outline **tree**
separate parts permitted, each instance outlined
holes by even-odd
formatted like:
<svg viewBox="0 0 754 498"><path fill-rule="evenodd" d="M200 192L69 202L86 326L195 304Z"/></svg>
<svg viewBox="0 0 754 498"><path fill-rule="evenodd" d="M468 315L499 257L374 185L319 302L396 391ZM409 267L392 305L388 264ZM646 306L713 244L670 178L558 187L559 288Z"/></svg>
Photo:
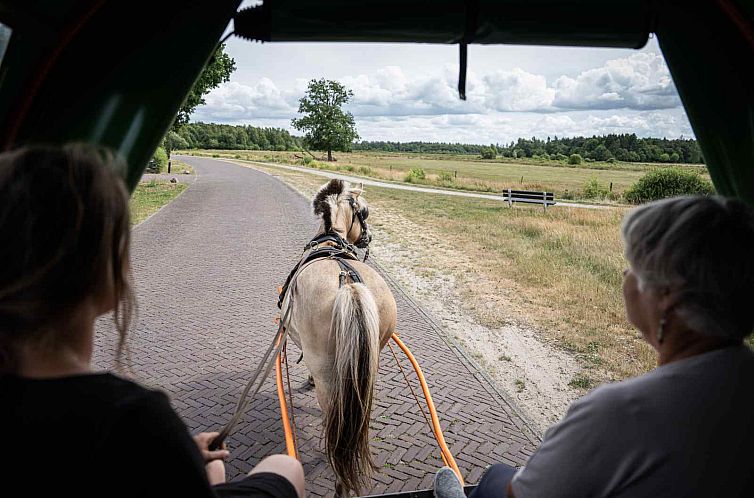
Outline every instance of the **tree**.
<svg viewBox="0 0 754 498"><path fill-rule="evenodd" d="M482 147L480 153L482 159L488 159L486 160L495 159L497 155L497 149L493 146L489 146L491 147Z"/></svg>
<svg viewBox="0 0 754 498"><path fill-rule="evenodd" d="M190 116L199 105L205 104L204 96L222 83L229 81L230 76L235 69L235 61L224 51L225 45L221 43L202 71L180 108L173 123L159 146L164 149L169 159L172 149L179 148L187 148L181 143L176 144L175 139L181 127L188 123ZM153 161L158 161L157 151L153 157Z"/></svg>
<svg viewBox="0 0 754 498"><path fill-rule="evenodd" d="M328 161L332 161L332 150L345 151L349 150L353 141L358 139L353 116L350 112L345 112L340 108L353 97L353 92L338 82L322 78L318 80L310 80L306 95L299 100L299 107L298 112L304 116L291 121L292 126L298 130L305 132L305 142L308 147L317 150L326 150L328 154Z"/></svg>
<svg viewBox="0 0 754 498"><path fill-rule="evenodd" d="M170 156L173 150L178 149L188 149L189 147L187 140L177 133L171 130L169 130L163 141L163 146L168 156Z"/></svg>
<svg viewBox="0 0 754 498"><path fill-rule="evenodd" d="M224 52L225 45L221 44L216 50L199 76L191 90L179 110L173 125L173 132L182 125L188 123L190 116L199 105L205 104L204 96L222 83L229 81L230 76L236 67L234 59Z"/></svg>

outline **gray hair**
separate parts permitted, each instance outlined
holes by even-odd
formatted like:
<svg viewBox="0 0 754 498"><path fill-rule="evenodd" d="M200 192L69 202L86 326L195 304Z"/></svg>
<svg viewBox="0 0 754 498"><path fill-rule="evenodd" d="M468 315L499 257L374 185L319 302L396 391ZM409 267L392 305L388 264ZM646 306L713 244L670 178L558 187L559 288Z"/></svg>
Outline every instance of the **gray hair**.
<svg viewBox="0 0 754 498"><path fill-rule="evenodd" d="M701 334L723 338L739 342L754 329L754 211L742 201L720 197L673 197L672 198L643 205L633 210L625 217L622 228L622 235L625 245L625 256L639 280L639 288L668 289L674 300L674 312L689 328Z"/></svg>

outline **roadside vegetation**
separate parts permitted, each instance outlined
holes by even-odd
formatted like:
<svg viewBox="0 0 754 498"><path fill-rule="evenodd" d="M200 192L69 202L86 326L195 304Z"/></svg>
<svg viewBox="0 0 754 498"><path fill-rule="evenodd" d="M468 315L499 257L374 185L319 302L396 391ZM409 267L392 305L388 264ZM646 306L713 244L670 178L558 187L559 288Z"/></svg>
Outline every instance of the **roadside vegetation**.
<svg viewBox="0 0 754 498"><path fill-rule="evenodd" d="M131 197L130 204L131 222L132 226L140 223L171 201L187 188L186 184L158 181L141 182L134 191Z"/></svg>
<svg viewBox="0 0 754 498"><path fill-rule="evenodd" d="M626 199L624 195L648 173L672 168L698 178L697 182L683 183L691 189L685 193L708 193L712 188L704 165L661 165L652 163L610 162L584 162L578 157L568 156L563 159L501 158L486 160L473 156L453 154L420 154L365 152L339 153L334 163L299 151L265 151L209 150L200 149L185 152L191 154L238 160L247 160L295 165L388 181L479 192L496 193L508 188L527 190L545 190L554 192L557 199L604 203L630 203L633 199ZM662 197L662 182L652 189ZM694 184L699 188L693 191Z"/></svg>

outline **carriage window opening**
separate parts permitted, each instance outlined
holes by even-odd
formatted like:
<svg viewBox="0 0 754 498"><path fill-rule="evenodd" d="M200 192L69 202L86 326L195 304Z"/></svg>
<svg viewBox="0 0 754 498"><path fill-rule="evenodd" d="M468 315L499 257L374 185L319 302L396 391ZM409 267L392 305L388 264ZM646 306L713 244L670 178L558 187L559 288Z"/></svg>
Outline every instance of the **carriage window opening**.
<svg viewBox="0 0 754 498"><path fill-rule="evenodd" d="M12 32L11 28L1 23L0 24L0 64L2 64L3 58L7 47L9 43Z"/></svg>

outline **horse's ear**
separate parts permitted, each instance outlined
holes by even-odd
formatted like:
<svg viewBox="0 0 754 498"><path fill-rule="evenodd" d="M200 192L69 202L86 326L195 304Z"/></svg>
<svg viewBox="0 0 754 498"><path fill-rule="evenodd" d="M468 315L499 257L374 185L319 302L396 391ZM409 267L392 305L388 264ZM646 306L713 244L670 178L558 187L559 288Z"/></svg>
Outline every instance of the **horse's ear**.
<svg viewBox="0 0 754 498"><path fill-rule="evenodd" d="M350 191L354 199L358 199L358 198L363 192L363 182L360 182L358 186L358 187L351 189Z"/></svg>

